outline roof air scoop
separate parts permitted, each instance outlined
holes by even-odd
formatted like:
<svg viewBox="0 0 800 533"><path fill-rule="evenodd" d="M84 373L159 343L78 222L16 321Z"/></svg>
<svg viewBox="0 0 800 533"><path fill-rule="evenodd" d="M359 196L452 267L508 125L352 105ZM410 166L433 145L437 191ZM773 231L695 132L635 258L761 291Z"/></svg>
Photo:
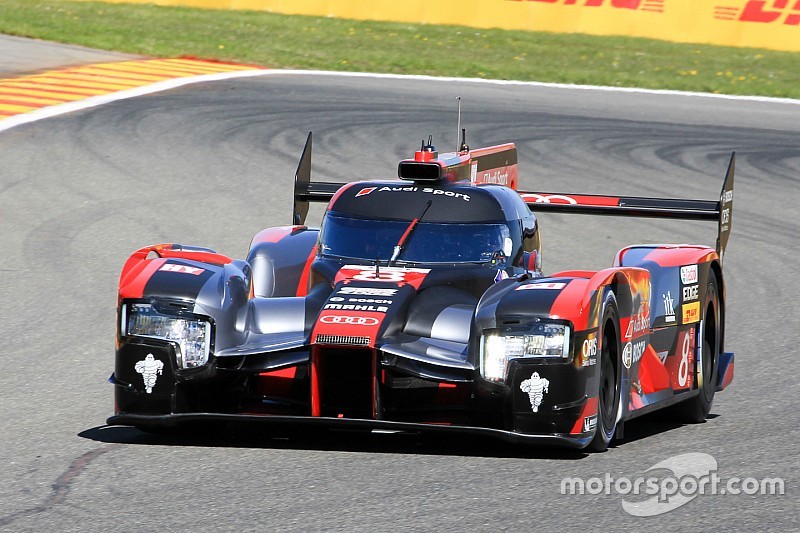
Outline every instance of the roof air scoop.
<svg viewBox="0 0 800 533"><path fill-rule="evenodd" d="M416 151L413 160L404 160L399 163L398 170L398 177L403 180L418 182L427 182L432 183L440 181L443 175L443 167L442 163L438 161L438 153L432 142L432 136L429 136L426 144L425 140L422 141L420 150Z"/></svg>

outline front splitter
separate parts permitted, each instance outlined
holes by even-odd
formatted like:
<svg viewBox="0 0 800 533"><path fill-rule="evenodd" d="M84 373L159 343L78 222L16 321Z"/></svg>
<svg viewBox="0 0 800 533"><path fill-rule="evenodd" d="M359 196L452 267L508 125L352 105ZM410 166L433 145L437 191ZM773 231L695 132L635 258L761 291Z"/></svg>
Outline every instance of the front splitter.
<svg viewBox="0 0 800 533"><path fill-rule="evenodd" d="M381 430L414 433L425 433L470 435L488 437L515 444L525 444L578 449L585 448L591 441L592 437L579 438L555 434L525 434L491 428L468 426L414 423L382 420L356 419L320 417L213 413L181 413L179 414L154 415L120 414L108 418L107 425L145 426L156 428L170 428L193 422L225 422L280 426L299 426L313 428L352 430Z"/></svg>

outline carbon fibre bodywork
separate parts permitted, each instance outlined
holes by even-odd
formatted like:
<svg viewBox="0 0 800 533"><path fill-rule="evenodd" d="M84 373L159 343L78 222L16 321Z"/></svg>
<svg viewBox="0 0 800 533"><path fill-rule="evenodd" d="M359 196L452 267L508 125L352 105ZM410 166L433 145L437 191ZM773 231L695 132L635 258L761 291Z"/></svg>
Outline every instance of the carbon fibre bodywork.
<svg viewBox="0 0 800 533"><path fill-rule="evenodd" d="M323 184L310 182L310 136L299 168L295 194L295 225L266 229L254 237L246 260L234 260L205 249L166 245L146 247L133 254L123 269L119 287L118 337L114 375L116 411L108 422L150 428L204 419L418 431L462 431L483 433L521 442L540 442L581 448L600 440L599 450L609 443L598 432L619 431L623 422L653 409L712 396L733 378L733 355L724 351L725 292L721 257L730 227L733 164L720 202L630 199L639 216L721 219L727 205L727 227L721 228L717 249L691 245L640 245L620 250L612 267L598 272L572 271L543 276L536 210L542 198L566 198L563 209L625 209L623 198L516 193L516 149L510 145L443 155L422 151L399 167L402 181ZM362 219L367 230L354 246L365 249L359 257L336 255L335 217L346 217L356 236ZM303 225L308 201L330 201L321 230ZM497 240L479 246L485 235L477 227L499 227ZM192 343L166 330L195 331ZM392 258L385 257L384 232L395 246ZM205 354L205 360L188 365L186 352ZM405 231L399 239L387 229L398 220ZM366 221L386 221L385 231L373 231ZM139 324L169 327L143 334ZM553 353L539 346L548 341Z"/></svg>

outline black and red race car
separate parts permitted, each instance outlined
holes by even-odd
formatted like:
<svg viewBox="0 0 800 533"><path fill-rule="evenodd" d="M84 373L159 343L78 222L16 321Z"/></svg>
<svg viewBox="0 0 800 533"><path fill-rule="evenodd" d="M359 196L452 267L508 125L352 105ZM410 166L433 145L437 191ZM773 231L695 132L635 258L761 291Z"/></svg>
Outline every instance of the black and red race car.
<svg viewBox="0 0 800 533"><path fill-rule="evenodd" d="M430 141L397 168L400 180L339 183L311 182L311 134L295 177L294 225L264 229L253 238L246 260L233 260L208 249L166 244L144 247L129 257L120 276L115 371L115 414L107 422L154 430L200 421L257 421L261 423L409 431L452 431L492 435L516 442L538 442L603 451L631 418L666 406L685 421L703 422L714 398L733 379L734 355L725 351L725 287L722 264L731 226L734 168L732 156L719 201L517 192L517 153L514 144L471 150L464 142L458 152L438 154ZM696 245L633 245L618 251L611 267L600 271L578 270L542 275L539 223L532 211L708 220L718 222L717 249ZM311 201L329 202L320 229L303 225Z"/></svg>

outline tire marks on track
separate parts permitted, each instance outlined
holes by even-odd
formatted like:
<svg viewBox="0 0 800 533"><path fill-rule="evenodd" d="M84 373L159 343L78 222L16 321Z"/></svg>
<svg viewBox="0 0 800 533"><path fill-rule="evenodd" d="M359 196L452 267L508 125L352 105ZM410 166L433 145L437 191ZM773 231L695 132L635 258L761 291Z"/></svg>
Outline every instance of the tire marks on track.
<svg viewBox="0 0 800 533"><path fill-rule="evenodd" d="M77 479L88 467L93 461L104 454L115 450L121 446L120 444L112 444L97 448L85 453L71 462L67 468L54 482L51 486L51 492L41 504L4 516L0 517L0 527L5 527L19 519L28 516L45 512L64 501L68 495L72 486Z"/></svg>

